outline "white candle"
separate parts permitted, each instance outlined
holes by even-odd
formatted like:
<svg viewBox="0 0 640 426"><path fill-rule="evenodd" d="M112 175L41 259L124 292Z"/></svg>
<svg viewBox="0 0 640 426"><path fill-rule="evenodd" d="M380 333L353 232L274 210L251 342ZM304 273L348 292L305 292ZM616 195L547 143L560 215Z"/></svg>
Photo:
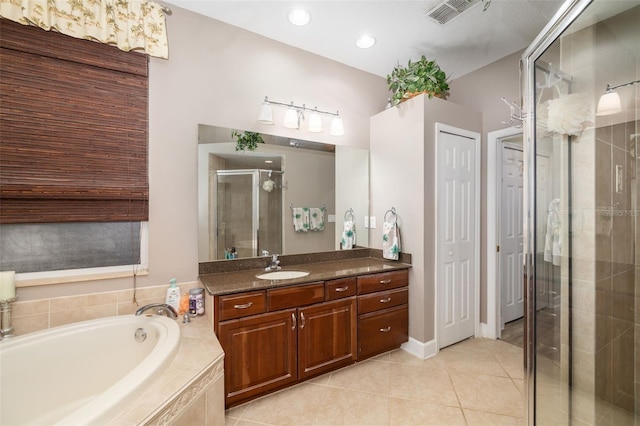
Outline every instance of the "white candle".
<svg viewBox="0 0 640 426"><path fill-rule="evenodd" d="M2 271L0 274L0 300L6 300L11 299L15 297L15 271Z"/></svg>

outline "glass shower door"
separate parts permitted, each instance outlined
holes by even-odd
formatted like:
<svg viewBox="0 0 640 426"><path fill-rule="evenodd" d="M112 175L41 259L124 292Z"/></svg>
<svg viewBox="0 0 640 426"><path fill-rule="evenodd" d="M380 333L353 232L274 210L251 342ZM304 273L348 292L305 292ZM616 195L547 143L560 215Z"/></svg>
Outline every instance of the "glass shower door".
<svg viewBox="0 0 640 426"><path fill-rule="evenodd" d="M640 425L640 254L636 248L640 239L638 193L640 126L640 16L640 1L568 0L523 56L523 88L525 108L525 140L527 231L526 282L527 286L526 335L528 424ZM598 104L608 85L614 86L621 103L613 108Z"/></svg>
<svg viewBox="0 0 640 426"><path fill-rule="evenodd" d="M217 174L217 194L216 198L217 216L216 221L217 241L216 254L218 259L243 258L256 256L257 246L257 230L258 224L257 211L253 206L257 206L257 171L249 170L219 170Z"/></svg>

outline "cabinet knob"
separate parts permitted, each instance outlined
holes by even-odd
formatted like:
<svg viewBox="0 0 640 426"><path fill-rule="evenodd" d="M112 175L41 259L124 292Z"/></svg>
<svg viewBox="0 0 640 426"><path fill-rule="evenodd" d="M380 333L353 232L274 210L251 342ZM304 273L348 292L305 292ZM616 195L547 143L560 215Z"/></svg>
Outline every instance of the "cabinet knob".
<svg viewBox="0 0 640 426"><path fill-rule="evenodd" d="M383 279L385 280L380 280L379 283L382 284L387 284L391 283L391 279Z"/></svg>
<svg viewBox="0 0 640 426"><path fill-rule="evenodd" d="M303 329L305 326L305 317L303 312L301 312L300 315L301 322L300 329Z"/></svg>
<svg viewBox="0 0 640 426"><path fill-rule="evenodd" d="M291 314L292 320L292 330L296 330L295 329L297 325L297 319L294 312Z"/></svg>
<svg viewBox="0 0 640 426"><path fill-rule="evenodd" d="M349 288L349 286L343 286L345 287L337 288L334 290L337 292L344 292L348 290Z"/></svg>
<svg viewBox="0 0 640 426"><path fill-rule="evenodd" d="M242 304L238 304L234 305L234 309L246 309L252 306L253 304L253 302L247 302L249 303Z"/></svg>
<svg viewBox="0 0 640 426"><path fill-rule="evenodd" d="M387 303L391 301L391 297L387 297L386 299L380 299L380 303Z"/></svg>
<svg viewBox="0 0 640 426"><path fill-rule="evenodd" d="M380 332L386 333L390 331L391 330L391 326L387 326L389 327L379 329Z"/></svg>

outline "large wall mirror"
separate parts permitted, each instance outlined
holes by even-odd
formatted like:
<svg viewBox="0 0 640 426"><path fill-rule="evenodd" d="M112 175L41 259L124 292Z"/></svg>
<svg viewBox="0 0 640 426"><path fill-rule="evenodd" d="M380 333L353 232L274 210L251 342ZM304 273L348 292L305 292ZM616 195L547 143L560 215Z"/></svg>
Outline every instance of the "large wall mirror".
<svg viewBox="0 0 640 426"><path fill-rule="evenodd" d="M261 144L256 151L236 151L231 129L201 124L199 128L198 173L199 262L261 256L267 253L292 254L319 252L340 249L345 217L355 220L356 245L368 247L368 237L363 220L368 214L369 179L368 150L364 149L331 145L305 140L262 134L265 144ZM294 217L297 208L309 208L313 214L321 211L324 225L319 227L316 221L310 220L311 228L304 233Z"/></svg>

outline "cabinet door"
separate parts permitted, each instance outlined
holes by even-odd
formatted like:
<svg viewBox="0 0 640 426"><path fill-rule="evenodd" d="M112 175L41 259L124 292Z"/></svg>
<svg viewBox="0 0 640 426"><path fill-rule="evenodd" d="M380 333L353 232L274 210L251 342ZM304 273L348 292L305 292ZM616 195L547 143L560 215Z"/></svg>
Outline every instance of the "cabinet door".
<svg viewBox="0 0 640 426"><path fill-rule="evenodd" d="M227 407L234 404L292 383L297 380L296 368L297 364L296 353L296 309L253 316L219 323L219 339L225 354L224 360L226 401Z"/></svg>
<svg viewBox="0 0 640 426"><path fill-rule="evenodd" d="M299 327L298 335L299 357L299 375L300 379L308 378L352 363L356 360L357 340L357 324L356 297L352 297L299 309L298 321Z"/></svg>

